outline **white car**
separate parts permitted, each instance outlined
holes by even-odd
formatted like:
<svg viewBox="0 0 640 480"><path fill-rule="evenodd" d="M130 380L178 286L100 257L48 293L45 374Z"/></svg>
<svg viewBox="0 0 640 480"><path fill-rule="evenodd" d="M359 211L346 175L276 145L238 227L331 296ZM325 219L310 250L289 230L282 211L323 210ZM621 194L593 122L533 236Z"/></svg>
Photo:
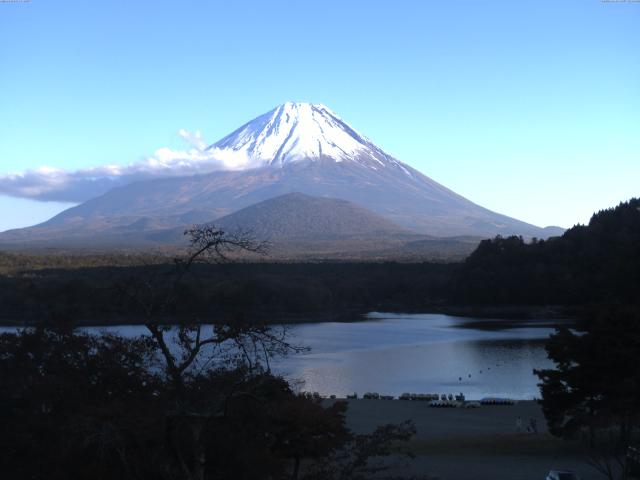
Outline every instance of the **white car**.
<svg viewBox="0 0 640 480"><path fill-rule="evenodd" d="M552 470L546 475L546 480L580 480L580 478L575 472L564 470Z"/></svg>

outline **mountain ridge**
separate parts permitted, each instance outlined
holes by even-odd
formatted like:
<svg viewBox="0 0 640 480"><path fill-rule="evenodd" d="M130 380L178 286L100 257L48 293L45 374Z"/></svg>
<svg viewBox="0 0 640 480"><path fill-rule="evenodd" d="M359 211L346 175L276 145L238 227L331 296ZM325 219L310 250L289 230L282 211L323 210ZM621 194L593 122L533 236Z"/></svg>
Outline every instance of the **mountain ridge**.
<svg viewBox="0 0 640 480"><path fill-rule="evenodd" d="M151 231L213 221L256 203L293 192L316 196L346 200L369 210L402 227L423 234L442 237L471 236L519 235L544 238L561 233L562 229L544 229L489 210L474 203L384 152L323 105L287 103L247 123L208 148L228 157L236 155L236 169L182 177L174 177L142 181L115 188L104 194L67 210L39 225L0 234L0 241L28 241L54 238L94 236L115 228L142 229Z"/></svg>

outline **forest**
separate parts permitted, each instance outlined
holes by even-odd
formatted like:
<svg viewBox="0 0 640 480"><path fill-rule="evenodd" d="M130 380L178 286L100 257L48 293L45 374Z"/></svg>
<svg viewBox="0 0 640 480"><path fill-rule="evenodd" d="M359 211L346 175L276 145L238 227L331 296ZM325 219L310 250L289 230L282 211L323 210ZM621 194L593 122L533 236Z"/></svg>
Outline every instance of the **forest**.
<svg viewBox="0 0 640 480"><path fill-rule="evenodd" d="M277 322L312 321L316 319L347 319L372 310L425 309L442 303L454 264L352 263L204 263L195 265L183 285L180 293L195 315L206 316L235 312ZM174 270L174 265L164 258L164 263L121 267L108 266L40 269L15 271L0 278L0 321L5 323L28 324L57 319L87 324L137 323L139 319L127 300L120 295L121 286L141 280L160 283ZM169 311L166 321L172 321Z"/></svg>
<svg viewBox="0 0 640 480"><path fill-rule="evenodd" d="M558 306L571 313L580 307L604 303L637 304L640 279L640 200L634 199L594 214L588 225L572 227L560 237L527 241L520 237L499 237L483 241L465 261L457 263L347 262L281 263L216 261L196 263L182 284L180 294L194 316L205 318L230 312L276 323L336 319L353 319L369 311L457 311L464 307L519 306ZM121 294L123 286L140 281L160 283L175 269L174 257L137 254L121 255L29 255L1 254L0 322L7 324L33 324L45 321L63 321L85 324L140 323L136 311ZM172 322L171 311L163 321Z"/></svg>
<svg viewBox="0 0 640 480"><path fill-rule="evenodd" d="M526 242L520 237L497 238L482 241L478 247L456 270L449 283L451 301L472 304L524 304L587 305L612 303L637 305L640 300L637 292L640 285L640 199L634 198L615 207L595 213L587 225L578 225L568 230L560 237Z"/></svg>

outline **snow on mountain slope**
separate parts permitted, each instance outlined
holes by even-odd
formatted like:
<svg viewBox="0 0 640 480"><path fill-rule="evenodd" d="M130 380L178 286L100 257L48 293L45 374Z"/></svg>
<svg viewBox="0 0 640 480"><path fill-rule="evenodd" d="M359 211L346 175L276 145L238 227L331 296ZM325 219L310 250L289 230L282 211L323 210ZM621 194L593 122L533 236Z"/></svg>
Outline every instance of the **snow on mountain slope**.
<svg viewBox="0 0 640 480"><path fill-rule="evenodd" d="M373 144L369 139L360 134L326 106L319 104L287 102L249 122L206 149L209 154L236 168L254 168L266 166L281 166L295 162L326 158L330 158L337 162L350 161L375 169L389 165L400 166L398 162Z"/></svg>
<svg viewBox="0 0 640 480"><path fill-rule="evenodd" d="M220 159L229 169L200 174L141 181L118 187L67 210L37 226L0 234L0 243L65 239L72 236L92 238L99 234L120 235L124 232L157 230L165 228L182 227L189 223L215 220L260 202L295 192L313 196L345 200L371 211L404 228L432 236L470 236L519 235L543 238L559 233L559 229L546 230L486 209L463 197L408 165L393 158L351 127L324 105L288 102L249 122L201 152L209 159Z"/></svg>

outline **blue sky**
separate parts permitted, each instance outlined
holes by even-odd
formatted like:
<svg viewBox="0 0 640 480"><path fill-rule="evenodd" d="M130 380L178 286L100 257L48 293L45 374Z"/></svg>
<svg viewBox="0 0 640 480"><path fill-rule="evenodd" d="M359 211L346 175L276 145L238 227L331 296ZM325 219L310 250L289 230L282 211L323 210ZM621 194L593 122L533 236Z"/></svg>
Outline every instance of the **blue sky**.
<svg viewBox="0 0 640 480"><path fill-rule="evenodd" d="M477 203L534 224L567 226L587 221L592 212L640 193L640 2L557 1L351 1L281 2L112 1L106 2L32 0L27 3L0 3L0 176L45 166L61 170L128 164L146 158L160 148L186 149L178 130L199 131L211 144L243 123L287 100L323 103L394 156ZM66 205L1 195L0 200L0 230L37 223L63 209Z"/></svg>

